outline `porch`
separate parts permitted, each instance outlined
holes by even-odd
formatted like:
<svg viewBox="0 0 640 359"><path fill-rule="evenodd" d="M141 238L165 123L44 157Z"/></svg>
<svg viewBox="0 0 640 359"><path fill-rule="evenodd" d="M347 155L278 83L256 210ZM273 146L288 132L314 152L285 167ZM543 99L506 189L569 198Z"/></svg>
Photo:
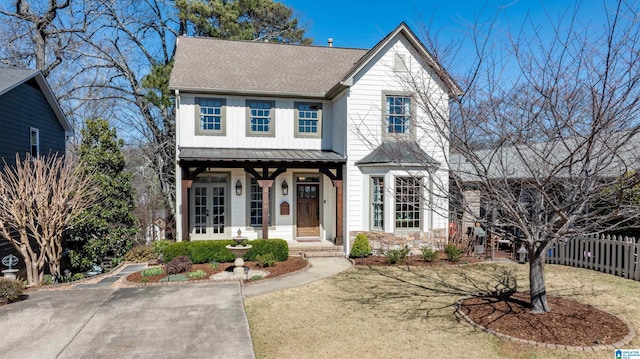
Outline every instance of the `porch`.
<svg viewBox="0 0 640 359"><path fill-rule="evenodd" d="M181 148L179 155L179 182L181 186L179 193L178 219L180 240L225 239L236 235L238 228L248 239L263 238L282 238L290 242L307 239L328 240L333 245L341 246L343 242L343 205L342 176L345 157L330 151L308 150L239 149Z"/></svg>

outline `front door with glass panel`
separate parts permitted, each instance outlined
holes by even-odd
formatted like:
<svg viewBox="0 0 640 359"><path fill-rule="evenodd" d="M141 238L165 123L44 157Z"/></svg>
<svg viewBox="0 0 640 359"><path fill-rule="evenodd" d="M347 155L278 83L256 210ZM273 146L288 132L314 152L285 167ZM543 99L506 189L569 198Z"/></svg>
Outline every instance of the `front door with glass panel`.
<svg viewBox="0 0 640 359"><path fill-rule="evenodd" d="M226 223L228 219L227 214L226 183L216 183L198 184L194 183L192 187L192 217L191 238L196 240L201 239L208 239L225 238Z"/></svg>
<svg viewBox="0 0 640 359"><path fill-rule="evenodd" d="M297 186L297 199L296 203L297 217L297 237L320 237L319 216L319 184L298 183Z"/></svg>

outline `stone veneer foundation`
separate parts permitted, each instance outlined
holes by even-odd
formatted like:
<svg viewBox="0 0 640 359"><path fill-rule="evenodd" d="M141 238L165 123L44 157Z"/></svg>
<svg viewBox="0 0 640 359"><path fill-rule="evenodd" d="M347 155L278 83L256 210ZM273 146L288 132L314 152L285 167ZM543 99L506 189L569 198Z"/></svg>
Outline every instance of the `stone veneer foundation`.
<svg viewBox="0 0 640 359"><path fill-rule="evenodd" d="M439 233L410 232L392 233L369 231L352 231L349 233L351 246L357 234L364 233L367 237L372 248L372 255L384 255L384 252L388 250L400 249L406 245L410 250L410 254L420 254L423 248L428 248L442 250L448 241L445 236Z"/></svg>

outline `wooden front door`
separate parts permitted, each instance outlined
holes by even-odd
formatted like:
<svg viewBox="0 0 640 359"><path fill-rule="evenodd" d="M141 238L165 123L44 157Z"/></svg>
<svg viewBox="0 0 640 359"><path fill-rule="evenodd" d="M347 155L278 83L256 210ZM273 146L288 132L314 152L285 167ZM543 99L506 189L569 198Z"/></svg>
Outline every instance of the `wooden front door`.
<svg viewBox="0 0 640 359"><path fill-rule="evenodd" d="M319 184L297 184L297 199L296 203L297 219L297 237L320 237L319 218Z"/></svg>

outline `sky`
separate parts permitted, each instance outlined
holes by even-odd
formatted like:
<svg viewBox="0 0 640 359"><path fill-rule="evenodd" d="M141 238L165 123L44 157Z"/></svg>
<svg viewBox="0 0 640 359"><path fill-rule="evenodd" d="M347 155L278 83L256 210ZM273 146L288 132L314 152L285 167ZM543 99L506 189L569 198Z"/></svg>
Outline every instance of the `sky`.
<svg viewBox="0 0 640 359"><path fill-rule="evenodd" d="M463 74L470 70L475 55L471 41L465 35L471 24L493 24L493 33L499 41L504 40L508 28L512 33L518 29L526 28L525 34L531 34L534 27L544 36L550 37L555 32L552 23L566 23L572 16L572 12L577 8L576 24L579 28L602 29L606 22L605 8L614 9L616 5L616 0L588 0L578 1L556 0L369 0L279 0L294 10L294 15L306 30L306 36L314 39L313 45L327 46L327 39L332 38L335 47L371 48L403 21L422 39L426 30L432 35L436 34L441 46L450 42L461 44L455 55L449 56L448 62L442 64L452 73ZM503 60L502 67L508 74L515 66L512 60ZM640 8L640 0L626 0L631 8Z"/></svg>
<svg viewBox="0 0 640 359"><path fill-rule="evenodd" d="M453 38L460 37L465 29L465 23L471 23L478 18L486 20L500 11L502 24L520 24L529 16L534 23L543 27L549 22L549 18L556 18L568 9L580 4L579 17L580 21L602 23L603 5L614 6L616 2L609 0L585 0L581 2L560 0L509 0L503 1L443 0L291 0L280 0L294 10L294 14L305 28L307 36L314 38L314 45L326 45L328 38L333 38L335 47L371 48L383 37L390 32L401 22L406 22L414 32L420 34L425 24L431 22L430 28L439 30Z"/></svg>

